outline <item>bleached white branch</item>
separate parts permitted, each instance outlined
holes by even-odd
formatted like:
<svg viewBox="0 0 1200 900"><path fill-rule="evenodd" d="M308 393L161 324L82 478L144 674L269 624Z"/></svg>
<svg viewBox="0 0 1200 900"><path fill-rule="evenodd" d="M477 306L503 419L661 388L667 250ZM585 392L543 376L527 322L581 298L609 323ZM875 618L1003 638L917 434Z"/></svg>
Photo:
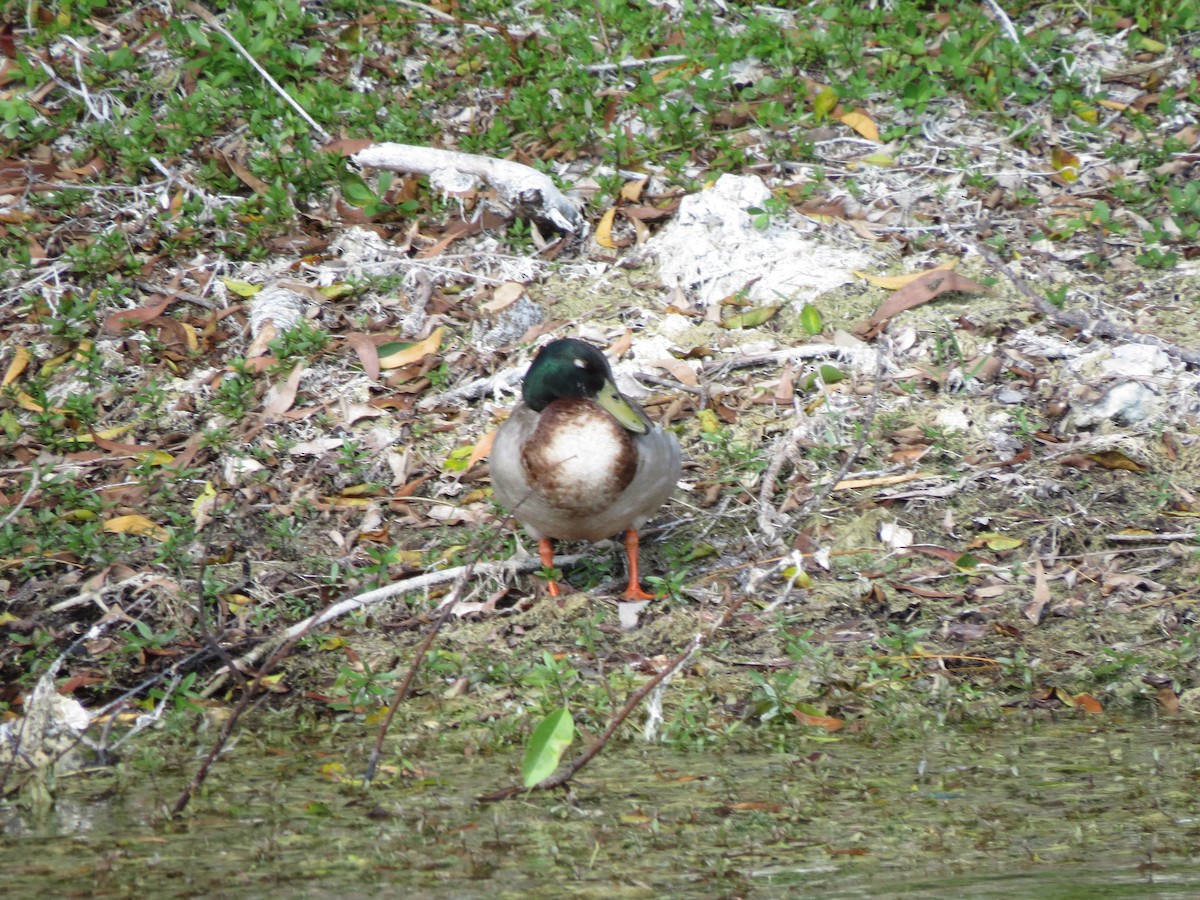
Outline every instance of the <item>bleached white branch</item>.
<svg viewBox="0 0 1200 900"><path fill-rule="evenodd" d="M685 55L666 55L647 59L628 58L615 62L598 63L587 66L585 70L590 73L599 74L613 71L647 67L659 65L671 65L689 61L689 57Z"/></svg>
<svg viewBox="0 0 1200 900"><path fill-rule="evenodd" d="M583 220L578 209L554 184L548 176L528 166L508 160L422 146L393 143L380 143L368 147L352 156L352 161L360 166L434 176L444 184L459 182L463 175L481 179L493 187L516 214L547 222L561 232L576 232L582 228Z"/></svg>
<svg viewBox="0 0 1200 900"><path fill-rule="evenodd" d="M534 571L543 565L538 557L523 557L500 562L469 564L413 577L339 601L321 612L294 624L251 650L236 661L239 667L249 666L280 645L355 611L368 609L392 598L452 581L469 572L475 578L513 575ZM211 696L222 685L227 674L227 668L222 667L201 694L206 697ZM561 567L573 565L581 558L578 554L554 557L554 564Z"/></svg>

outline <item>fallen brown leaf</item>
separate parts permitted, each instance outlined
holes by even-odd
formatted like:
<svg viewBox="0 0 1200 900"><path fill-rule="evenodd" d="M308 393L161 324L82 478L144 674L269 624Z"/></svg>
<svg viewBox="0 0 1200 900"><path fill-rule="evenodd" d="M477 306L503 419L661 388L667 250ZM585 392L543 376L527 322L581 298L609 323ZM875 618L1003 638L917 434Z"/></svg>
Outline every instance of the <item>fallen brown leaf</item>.
<svg viewBox="0 0 1200 900"><path fill-rule="evenodd" d="M926 303L947 292L980 293L987 291L985 287L972 280L952 271L933 270L925 273L919 278L896 291L884 301L870 318L870 325L876 325L904 311Z"/></svg>
<svg viewBox="0 0 1200 900"><path fill-rule="evenodd" d="M348 334L346 338L347 343L355 352L363 366L365 375L373 381L378 380L381 372L380 359L374 336L361 332Z"/></svg>
<svg viewBox="0 0 1200 900"><path fill-rule="evenodd" d="M1124 470L1136 472L1142 472L1146 469L1117 449L1111 449L1088 454L1088 459L1095 461L1103 468L1113 470Z"/></svg>
<svg viewBox="0 0 1200 900"><path fill-rule="evenodd" d="M818 727L822 728L828 732L836 732L845 726L845 721L834 717L811 715L795 708L792 713L799 724Z"/></svg>
<svg viewBox="0 0 1200 900"><path fill-rule="evenodd" d="M157 318L178 298L174 296L168 296L159 301L129 310L125 310L111 314L104 319L103 329L110 332L119 332L131 326L145 324Z"/></svg>
<svg viewBox="0 0 1200 900"><path fill-rule="evenodd" d="M292 370L286 380L276 383L269 388L264 402L264 413L268 421L278 419L291 408L295 401L299 381L304 369L304 363L299 363Z"/></svg>

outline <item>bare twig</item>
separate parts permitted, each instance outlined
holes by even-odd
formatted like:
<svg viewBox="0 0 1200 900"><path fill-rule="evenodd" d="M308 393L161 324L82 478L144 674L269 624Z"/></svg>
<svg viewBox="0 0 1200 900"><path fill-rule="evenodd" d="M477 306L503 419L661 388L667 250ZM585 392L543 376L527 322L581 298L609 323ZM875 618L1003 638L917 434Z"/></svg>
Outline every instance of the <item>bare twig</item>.
<svg viewBox="0 0 1200 900"><path fill-rule="evenodd" d="M1165 543L1200 540L1200 531L1194 532L1163 533L1149 534L1110 534L1105 536L1108 541L1118 543Z"/></svg>
<svg viewBox="0 0 1200 900"><path fill-rule="evenodd" d="M411 578L334 603L320 613L295 624L261 644L237 660L236 664L241 667L249 666L268 652L271 647L281 643L293 642L310 631L356 610L368 608L398 596L456 580L468 571L484 576L514 575L534 571L542 567L540 560L533 557L494 563L475 563ZM227 673L220 669L201 695L207 697L219 690ZM571 566L580 559L579 555L557 556L554 563L560 567Z"/></svg>
<svg viewBox="0 0 1200 900"><path fill-rule="evenodd" d="M78 606L94 602L105 614L109 611L104 602L105 595L116 594L150 584L162 576L153 572L142 572L117 582L106 584L91 590L87 590L45 608L44 613L35 614L35 619L40 615L60 612Z"/></svg>
<svg viewBox="0 0 1200 900"><path fill-rule="evenodd" d="M990 9L1000 24L1005 35L1018 49L1028 69L1039 77L1040 84L1050 84L1050 78L1032 59L1024 49L1022 45L1021 37L1010 18L996 0L984 0L985 5Z"/></svg>
<svg viewBox="0 0 1200 900"><path fill-rule="evenodd" d="M771 501L776 482L801 430L798 426L778 441L770 462L763 476L758 499L758 525L761 532L770 539L774 538L778 529L785 520L774 507ZM876 412L884 364L882 349L876 351L876 369L868 407L861 423L861 432L855 445L847 456L837 475L824 484L802 509L797 519L804 520L842 483L861 453L869 434Z"/></svg>
<svg viewBox="0 0 1200 900"><path fill-rule="evenodd" d="M213 311L221 309L216 301L176 287L168 287L157 285L145 280L134 282L138 287L151 293L175 297Z"/></svg>
<svg viewBox="0 0 1200 900"><path fill-rule="evenodd" d="M455 23L458 21L454 16L427 4L419 2L416 0L390 0L390 2L416 10L423 12L433 18L446 23Z"/></svg>
<svg viewBox="0 0 1200 900"><path fill-rule="evenodd" d="M699 649L705 645L717 632L727 624L748 598L754 594L754 578L738 599L728 603L721 617L705 631L697 633L685 648L658 673L630 695L625 704L610 720L605 729L588 748L563 769L528 790L547 790L566 784L600 753L621 726L653 690L685 665ZM507 799L527 790L523 785L513 785L476 799L482 802L493 802Z"/></svg>
<svg viewBox="0 0 1200 900"><path fill-rule="evenodd" d="M247 686L246 679L226 649L212 633L208 627L207 612L205 602L205 578L208 554L206 550L201 559L197 579L197 623L203 639L205 643L210 649L224 664L227 671L232 673L244 691Z"/></svg>
<svg viewBox="0 0 1200 900"><path fill-rule="evenodd" d="M278 646L271 655L253 680L246 685L238 702L223 725L209 752L197 770L191 781L180 794L170 812L172 819L180 816L196 792L203 785L213 764L226 745L234 730L240 717L248 710L251 704L261 692L264 680L289 654L306 632L301 631ZM307 621L311 622L320 617L312 617Z"/></svg>
<svg viewBox="0 0 1200 900"><path fill-rule="evenodd" d="M725 359L716 359L703 365L701 369L702 374L721 373L741 369L782 363L791 360L822 358L841 358L856 363L874 353L867 347L844 347L833 344L804 344L754 356Z"/></svg>
<svg viewBox="0 0 1200 900"><path fill-rule="evenodd" d="M800 513L795 517L795 521L803 521L819 507L845 478L856 461L869 437L870 432L877 410L879 389L881 384L884 362L882 350L878 350L877 363L873 388L866 413L862 420L862 429L858 440L835 477L826 481L801 509Z"/></svg>
<svg viewBox="0 0 1200 900"><path fill-rule="evenodd" d="M639 383L643 382L675 391L683 391L705 399L709 396L705 388L698 386L691 386L675 380L664 379L656 376L644 373L638 373L635 378Z"/></svg>
<svg viewBox="0 0 1200 900"><path fill-rule="evenodd" d="M594 74L599 74L621 70L641 68L659 65L674 65L682 62L686 62L689 58L683 55L667 55L642 59L628 58L615 62L597 63L586 66L585 71Z"/></svg>
<svg viewBox="0 0 1200 900"><path fill-rule="evenodd" d="M186 7L188 11L200 18L223 37L255 70L277 93L313 130L325 142L331 141L332 136L316 122L261 65L220 22L211 12L192 0L188 0Z"/></svg>
<svg viewBox="0 0 1200 900"><path fill-rule="evenodd" d="M430 409L462 402L477 400L500 390L512 390L522 377L528 366L522 365L508 368L491 377L477 379L420 401L418 407L424 409Z"/></svg>
<svg viewBox="0 0 1200 900"><path fill-rule="evenodd" d="M397 690L387 713L380 727L375 744L368 762L364 778L364 784L368 787L373 780L382 754L384 741L399 706L408 695L415 676L436 636L444 625L461 597L472 572L472 566L468 565L455 585L450 596L441 604L440 613L417 650L403 681Z"/></svg>
<svg viewBox="0 0 1200 900"><path fill-rule="evenodd" d="M37 469L33 469L29 486L23 495L13 507L8 512L0 522L0 527L7 525L20 511L25 505L36 490L40 482L40 474Z"/></svg>

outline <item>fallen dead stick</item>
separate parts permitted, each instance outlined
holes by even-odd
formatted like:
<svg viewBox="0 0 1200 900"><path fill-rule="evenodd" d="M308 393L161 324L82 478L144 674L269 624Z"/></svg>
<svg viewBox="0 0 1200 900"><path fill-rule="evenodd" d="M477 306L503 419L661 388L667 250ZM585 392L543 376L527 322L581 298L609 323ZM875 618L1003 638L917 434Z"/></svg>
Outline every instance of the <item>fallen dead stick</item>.
<svg viewBox="0 0 1200 900"><path fill-rule="evenodd" d="M1177 359L1194 366L1200 366L1200 350L1183 347L1150 334L1143 333L1117 324L1106 319L1075 311L1059 309L1039 294L1023 279L1007 266L995 252L980 242L964 241L965 246L975 250L991 265L1005 275L1020 292L1030 300L1036 310L1050 320L1061 326L1075 328L1092 335L1152 346Z"/></svg>
<svg viewBox="0 0 1200 900"><path fill-rule="evenodd" d="M702 634L698 633L691 641L686 649L679 654L661 671L630 695L624 707L610 720L609 724L591 745L565 768L530 788L526 788L522 785L513 785L477 798L479 802L498 802L529 790L546 790L561 786L569 781L593 759L605 747L616 731L649 694L656 687L683 666L704 643Z"/></svg>
<svg viewBox="0 0 1200 900"><path fill-rule="evenodd" d="M294 624L282 632L273 636L236 660L238 668L250 666L274 648L352 612L371 607L394 597L453 581L469 571L476 576L492 576L521 574L541 569L542 562L533 556L527 558L494 563L475 563L434 572L401 581L337 602L319 613ZM202 693L202 697L209 697L219 690L228 676L228 668L224 667L216 672ZM582 555L555 556L555 567L568 567L579 561Z"/></svg>
<svg viewBox="0 0 1200 900"><path fill-rule="evenodd" d="M477 379L419 402L418 407L424 409L432 409L437 407L476 400L502 390L512 390L522 378L528 366L524 365L512 366L490 377Z"/></svg>
<svg viewBox="0 0 1200 900"><path fill-rule="evenodd" d="M701 365L701 372L706 375L715 372L725 372L741 369L781 363L795 360L829 358L847 360L854 364L856 370L876 362L877 356L876 351L867 346L849 347L827 343L823 344L808 344L751 356L731 358L718 358Z"/></svg>
<svg viewBox="0 0 1200 900"><path fill-rule="evenodd" d="M397 689L392 702L378 732L375 745L369 758L364 777L364 786L369 787L375 776L379 761L382 757L384 741L400 704L407 698L416 675L435 638L449 618L450 614L462 596L473 571L473 567L468 565L467 569L455 584L449 597L442 603L438 616L422 642L418 647L404 679Z"/></svg>
<svg viewBox="0 0 1200 900"><path fill-rule="evenodd" d="M548 176L528 166L508 160L422 146L386 142L369 146L351 156L351 160L359 166L434 176L442 185L458 187L464 176L481 179L496 189L501 199L513 209L516 214L547 222L559 231L575 233L583 230L584 220L578 209L554 184Z"/></svg>
<svg viewBox="0 0 1200 900"><path fill-rule="evenodd" d="M909 473L889 476L881 476L872 478L848 479L837 482L832 488L836 491L856 489L869 487L893 485L928 479L940 479L944 477L931 473L913 472Z"/></svg>
<svg viewBox="0 0 1200 900"><path fill-rule="evenodd" d="M270 656L253 679L245 684L241 696L224 722L215 740L190 781L181 792L169 813L170 818L175 819L180 817L192 799L205 782L212 767L230 740L239 720L255 700L265 699L270 694L263 689L264 681L278 665L283 662L305 633L301 632L275 646Z"/></svg>
<svg viewBox="0 0 1200 900"><path fill-rule="evenodd" d="M1200 540L1200 531L1193 532L1163 533L1129 534L1110 534L1105 536L1107 541L1121 543L1142 543L1151 542L1156 543L1193 541Z"/></svg>
<svg viewBox="0 0 1200 900"><path fill-rule="evenodd" d="M875 419L885 363L883 352L879 349L875 351L875 372L867 409L862 419L859 437L834 478L825 482L804 505L799 514L794 520L796 533L804 521L840 486L844 483L851 468L862 452ZM780 528L790 521L772 505L771 497L776 481L789 454L789 448L794 447L803 426L797 426L790 434L776 442L771 461L764 475L758 498L758 523L761 534L769 541L774 541Z"/></svg>
<svg viewBox="0 0 1200 900"><path fill-rule="evenodd" d="M685 665L690 658L727 624L749 597L757 593L758 581L752 576L747 587L738 599L729 603L721 617L705 631L698 632L684 649L658 673L630 695L624 706L614 715L605 729L588 748L564 768L530 788L519 785L513 785L477 798L479 802L497 802L531 790L547 790L564 785L589 763L608 743L617 730L655 688L659 686Z"/></svg>

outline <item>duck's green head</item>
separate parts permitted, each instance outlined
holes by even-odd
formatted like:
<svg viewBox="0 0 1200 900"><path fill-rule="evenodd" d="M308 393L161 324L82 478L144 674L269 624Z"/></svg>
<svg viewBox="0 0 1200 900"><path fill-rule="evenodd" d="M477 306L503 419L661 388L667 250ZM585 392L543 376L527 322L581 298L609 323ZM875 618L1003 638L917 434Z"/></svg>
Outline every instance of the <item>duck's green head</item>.
<svg viewBox="0 0 1200 900"><path fill-rule="evenodd" d="M625 428L640 435L649 431L646 421L616 387L607 358L594 346L578 339L558 339L544 346L533 361L523 381L523 398L526 405L535 412L540 412L556 399L592 399L610 413Z"/></svg>

